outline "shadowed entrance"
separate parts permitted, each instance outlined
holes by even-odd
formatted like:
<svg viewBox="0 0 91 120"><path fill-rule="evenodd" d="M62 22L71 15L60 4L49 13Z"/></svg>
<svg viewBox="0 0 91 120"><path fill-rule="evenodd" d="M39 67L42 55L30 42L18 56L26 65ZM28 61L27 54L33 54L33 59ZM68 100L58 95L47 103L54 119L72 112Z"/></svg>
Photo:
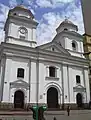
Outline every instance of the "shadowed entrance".
<svg viewBox="0 0 91 120"><path fill-rule="evenodd" d="M76 95L76 99L78 107L82 107L82 95L83 94L79 93Z"/></svg>
<svg viewBox="0 0 91 120"><path fill-rule="evenodd" d="M14 108L24 108L24 93L21 91L19 90L15 92L14 97Z"/></svg>
<svg viewBox="0 0 91 120"><path fill-rule="evenodd" d="M48 108L58 108L58 92L56 88L52 87L48 89L47 94L47 102Z"/></svg>

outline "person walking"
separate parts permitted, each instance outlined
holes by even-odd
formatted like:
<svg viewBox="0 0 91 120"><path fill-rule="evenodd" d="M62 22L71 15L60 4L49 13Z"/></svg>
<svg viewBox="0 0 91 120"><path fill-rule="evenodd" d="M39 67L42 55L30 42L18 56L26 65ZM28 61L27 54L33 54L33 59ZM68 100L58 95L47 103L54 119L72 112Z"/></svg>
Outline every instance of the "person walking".
<svg viewBox="0 0 91 120"><path fill-rule="evenodd" d="M67 113L69 117L70 114L70 106L68 104L67 109Z"/></svg>

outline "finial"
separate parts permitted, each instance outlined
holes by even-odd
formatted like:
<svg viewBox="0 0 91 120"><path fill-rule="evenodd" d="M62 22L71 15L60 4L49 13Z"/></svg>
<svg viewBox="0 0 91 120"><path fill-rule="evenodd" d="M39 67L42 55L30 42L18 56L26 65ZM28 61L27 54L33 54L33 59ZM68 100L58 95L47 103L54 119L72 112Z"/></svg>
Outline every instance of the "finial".
<svg viewBox="0 0 91 120"><path fill-rule="evenodd" d="M65 20L68 20L70 18L66 16L65 15Z"/></svg>

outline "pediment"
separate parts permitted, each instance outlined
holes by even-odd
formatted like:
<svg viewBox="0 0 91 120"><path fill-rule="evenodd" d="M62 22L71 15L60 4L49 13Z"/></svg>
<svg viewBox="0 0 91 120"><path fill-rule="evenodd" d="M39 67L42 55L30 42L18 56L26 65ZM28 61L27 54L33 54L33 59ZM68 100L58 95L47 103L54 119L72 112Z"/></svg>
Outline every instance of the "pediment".
<svg viewBox="0 0 91 120"><path fill-rule="evenodd" d="M86 92L86 88L81 85L76 85L78 86L73 87L74 92Z"/></svg>
<svg viewBox="0 0 91 120"><path fill-rule="evenodd" d="M60 53L64 55L70 55L70 53L59 44L55 42L51 42L46 44L45 44L38 47L39 48L44 50L51 51L55 53L58 52L56 53Z"/></svg>
<svg viewBox="0 0 91 120"><path fill-rule="evenodd" d="M81 85L78 85L73 88L85 88Z"/></svg>
<svg viewBox="0 0 91 120"><path fill-rule="evenodd" d="M16 83L21 84L29 84L23 80L19 79L21 80L17 80L13 82L10 82L14 84Z"/></svg>
<svg viewBox="0 0 91 120"><path fill-rule="evenodd" d="M10 83L11 88L14 87L21 87L28 88L29 86L29 84L23 80L17 80L15 81Z"/></svg>

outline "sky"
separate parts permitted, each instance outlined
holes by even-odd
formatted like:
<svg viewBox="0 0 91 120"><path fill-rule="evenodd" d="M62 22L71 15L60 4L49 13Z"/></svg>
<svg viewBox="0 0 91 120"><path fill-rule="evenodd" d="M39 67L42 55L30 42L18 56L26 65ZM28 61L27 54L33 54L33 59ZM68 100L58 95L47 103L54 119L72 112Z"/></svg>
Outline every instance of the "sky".
<svg viewBox="0 0 91 120"><path fill-rule="evenodd" d="M65 18L65 17L69 19L71 21L78 26L79 31L77 31L81 34L85 33L84 32L83 20L81 6L80 0L0 0L0 41L3 41L4 39L4 32L3 30L5 22L7 18L8 11L18 5L22 3L25 6L29 9L30 9L33 14L34 14L35 18L38 22L39 24L37 28L37 40L38 44L41 44L46 43L52 40L56 34L56 29Z"/></svg>

